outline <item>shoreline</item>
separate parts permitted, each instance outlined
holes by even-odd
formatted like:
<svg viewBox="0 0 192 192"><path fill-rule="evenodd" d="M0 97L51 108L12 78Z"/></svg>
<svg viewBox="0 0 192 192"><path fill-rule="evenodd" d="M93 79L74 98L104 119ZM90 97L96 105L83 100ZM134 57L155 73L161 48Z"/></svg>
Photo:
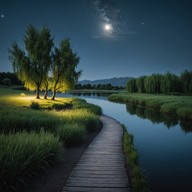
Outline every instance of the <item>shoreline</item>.
<svg viewBox="0 0 192 192"><path fill-rule="evenodd" d="M151 94L128 93L124 94L113 94L108 97L108 100L113 102L122 103L127 104L125 103L132 104L138 106L149 108L162 113L169 114L176 116L178 118L183 119L187 119L192 120L192 107L191 109L192 104L191 100L192 96L187 96L159 95Z"/></svg>
<svg viewBox="0 0 192 192"><path fill-rule="evenodd" d="M74 147L65 148L62 154L63 160L50 167L43 171L38 176L34 178L28 183L27 187L24 187L21 192L61 192L70 173L79 160L81 156L87 147L89 145L102 129L102 125L100 122L100 125L97 130L97 131L89 133L85 141L82 145Z"/></svg>

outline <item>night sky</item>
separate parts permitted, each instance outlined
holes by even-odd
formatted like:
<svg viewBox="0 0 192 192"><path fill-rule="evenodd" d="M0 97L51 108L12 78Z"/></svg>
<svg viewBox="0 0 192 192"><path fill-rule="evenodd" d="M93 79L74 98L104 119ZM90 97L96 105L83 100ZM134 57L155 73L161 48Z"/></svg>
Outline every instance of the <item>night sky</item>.
<svg viewBox="0 0 192 192"><path fill-rule="evenodd" d="M55 46L58 46L59 42L66 37L70 38L73 50L78 53L81 59L78 68L84 70L80 79L88 79L90 80L124 76L137 77L143 75L148 75L154 73L165 73L168 71L172 73L179 74L186 69L192 70L192 0L0 0L0 72L12 71L12 67L8 57L8 49L15 40L24 49L23 39L27 27L31 24L40 29L44 26L48 27L54 37Z"/></svg>

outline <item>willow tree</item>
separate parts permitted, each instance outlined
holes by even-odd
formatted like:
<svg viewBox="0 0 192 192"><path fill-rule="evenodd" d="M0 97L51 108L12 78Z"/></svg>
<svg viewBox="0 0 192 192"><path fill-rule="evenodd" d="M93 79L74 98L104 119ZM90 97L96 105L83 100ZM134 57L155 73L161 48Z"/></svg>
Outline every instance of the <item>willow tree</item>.
<svg viewBox="0 0 192 192"><path fill-rule="evenodd" d="M53 45L53 39L51 36L50 31L49 29L44 27L43 29L39 31L40 30L35 29L32 25L30 25L27 30L24 38L25 50L23 50L16 44L18 43L13 43L11 48L9 51L14 70L18 76L19 79L23 82L25 87L31 90L36 90L36 98L40 98L39 93L42 88L43 90L43 88L42 84L46 82L48 77L48 73L50 68L51 62L51 52ZM45 97L46 99L46 94Z"/></svg>
<svg viewBox="0 0 192 192"><path fill-rule="evenodd" d="M181 73L181 77L180 77L182 85L183 85L183 92L186 93L192 93L192 71L185 70L185 71Z"/></svg>
<svg viewBox="0 0 192 192"><path fill-rule="evenodd" d="M55 48L53 55L53 61L51 67L52 74L51 81L51 89L53 93L52 96L52 100L54 100L57 92L59 91L61 92L65 92L73 88L74 88L75 85L77 81L81 74L81 71L76 71L77 66L79 62L79 58L76 53L74 53L71 47L69 39L63 39L65 40L61 41L59 48Z"/></svg>

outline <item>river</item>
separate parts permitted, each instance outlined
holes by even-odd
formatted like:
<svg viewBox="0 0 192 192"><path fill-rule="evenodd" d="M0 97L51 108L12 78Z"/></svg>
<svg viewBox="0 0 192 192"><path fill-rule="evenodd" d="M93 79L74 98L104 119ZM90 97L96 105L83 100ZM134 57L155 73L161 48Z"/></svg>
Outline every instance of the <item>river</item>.
<svg viewBox="0 0 192 192"><path fill-rule="evenodd" d="M139 153L139 164L147 178L153 192L164 192L168 191L173 192L192 192L192 122L180 121L174 117L156 112L145 108L137 107L134 105L119 104L108 101L106 96L100 96L94 95L90 96L82 95L78 95L78 96L87 100L87 102L99 105L102 109L104 114L114 118L127 127L128 132L134 136L134 145Z"/></svg>

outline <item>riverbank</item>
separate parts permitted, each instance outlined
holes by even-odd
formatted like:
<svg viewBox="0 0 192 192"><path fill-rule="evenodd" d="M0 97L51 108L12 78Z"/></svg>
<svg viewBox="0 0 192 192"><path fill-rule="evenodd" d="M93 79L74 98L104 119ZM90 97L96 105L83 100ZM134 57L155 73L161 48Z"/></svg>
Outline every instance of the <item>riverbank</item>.
<svg viewBox="0 0 192 192"><path fill-rule="evenodd" d="M142 106L151 108L160 112L175 115L179 117L179 118L192 120L192 97L190 96L185 96L165 95L145 94L131 93L123 93L119 94L113 94L108 97L109 101L117 102L122 103L129 103Z"/></svg>
<svg viewBox="0 0 192 192"><path fill-rule="evenodd" d="M191 152L192 138L191 129L187 133L181 126L181 120L176 117L172 117L177 120L169 125L169 119L172 115L164 113L157 112L148 108L141 107L127 103L127 105L107 101L107 98L102 99L99 97L94 97L86 97L87 102L96 104L102 107L103 113L117 120L126 126L128 130L134 137L134 144L139 154L139 164L144 174L147 178L151 191L157 191L155 192L166 191L186 191L191 188L191 184L190 177L191 179L192 168L191 164L192 158ZM165 117L166 125L163 120L158 117L151 117L150 121L147 116L153 115L160 114L162 118ZM139 114L147 113L144 118L141 116L139 116L134 112L136 109ZM183 121L187 123L189 127L192 127L188 120L183 119Z"/></svg>
<svg viewBox="0 0 192 192"><path fill-rule="evenodd" d="M61 192L63 187L65 184L69 175L74 167L75 167L82 155L89 145L99 133L103 125L101 123L97 130L93 133L89 133L87 138L85 142L80 146L68 148L63 151L63 156L66 157L64 160L52 167L48 170L46 170L36 178L30 182L28 186L24 191L27 192ZM134 147L133 140L133 136L127 132L126 128L123 125L123 150L126 160L126 167L129 178L130 184L132 188L135 192L140 191L146 191L146 192L150 191L149 186L147 182L147 180L138 164L139 155L137 151Z"/></svg>
<svg viewBox="0 0 192 192"><path fill-rule="evenodd" d="M86 103L83 99L59 98L55 101L39 99L41 100L34 99L34 95L32 93L25 91L17 91L5 88L6 89L1 89L0 96L0 108L2 113L0 113L2 123L4 126L3 130L14 131L16 127L16 132L22 132L28 130L29 132L28 136L30 136L32 131L36 132L37 137L39 132L42 127L54 136L55 132L53 131L52 126L57 130L58 122L62 123L61 119L68 122L69 131L70 129L75 130L74 135L70 138L65 136L59 141L64 147L59 148L62 150L59 152L60 158L63 160L58 159L54 160L50 165L43 167L43 171L40 171L34 174L39 174L36 176L32 175L27 178L23 178L26 186L23 191L28 192L42 192L44 191L49 192L53 191L56 192L60 192L68 176L72 169L78 161L84 150L98 133L101 127L94 118L90 121L87 121L84 115L84 110L95 114L96 116L101 114L101 109L95 105ZM82 126L83 121L82 119L86 120L87 129L86 133L86 137L80 133L76 134L77 129L74 129L74 126L71 126L72 120L77 122L77 127L79 122ZM59 131L59 137L64 134ZM67 116L71 117L70 122ZM20 192L23 187L19 187ZM17 129L20 124L21 128ZM24 150L25 146L26 145L22 145ZM64 135L68 133L65 131ZM4 117L3 114L7 114ZM31 180L31 176L34 178ZM24 124L26 126L21 126ZM5 134L0 134L3 136ZM33 166L33 161L31 165ZM140 181L137 179L138 183ZM97 127L94 125L98 125ZM83 138L79 139L76 138Z"/></svg>
<svg viewBox="0 0 192 192"><path fill-rule="evenodd" d="M50 169L56 165L61 161L65 162L69 160L69 164L75 161L67 158L72 154L71 158L78 159L81 152L81 150L73 155L71 152L72 147L81 147L90 140L92 133L97 134L99 124L99 116L102 112L100 107L88 103L84 100L80 99L66 98L57 98L56 101L40 99L36 100L34 95L31 92L14 90L7 88L0 88L0 124L2 125L0 129L0 151L1 155L0 160L1 167L0 168L0 189L2 192L6 191L20 191L24 185L28 185L29 181L41 174L42 170L48 173Z"/></svg>
<svg viewBox="0 0 192 192"><path fill-rule="evenodd" d="M123 149L126 161L126 166L130 181L132 188L134 192L139 192L143 191L148 192L150 191L150 188L147 182L147 178L144 175L142 170L139 165L139 155L135 147L134 146L133 135L132 135L129 133L124 125L122 125L123 129Z"/></svg>
<svg viewBox="0 0 192 192"><path fill-rule="evenodd" d="M79 160L81 156L87 147L99 133L102 127L101 123L100 125L96 131L88 134L85 141L80 145L78 146L66 148L64 149L62 154L63 158L64 159L48 169L45 170L36 177L31 181L29 182L27 187L22 190L24 192L61 192L65 183L66 183L68 177L72 170Z"/></svg>

